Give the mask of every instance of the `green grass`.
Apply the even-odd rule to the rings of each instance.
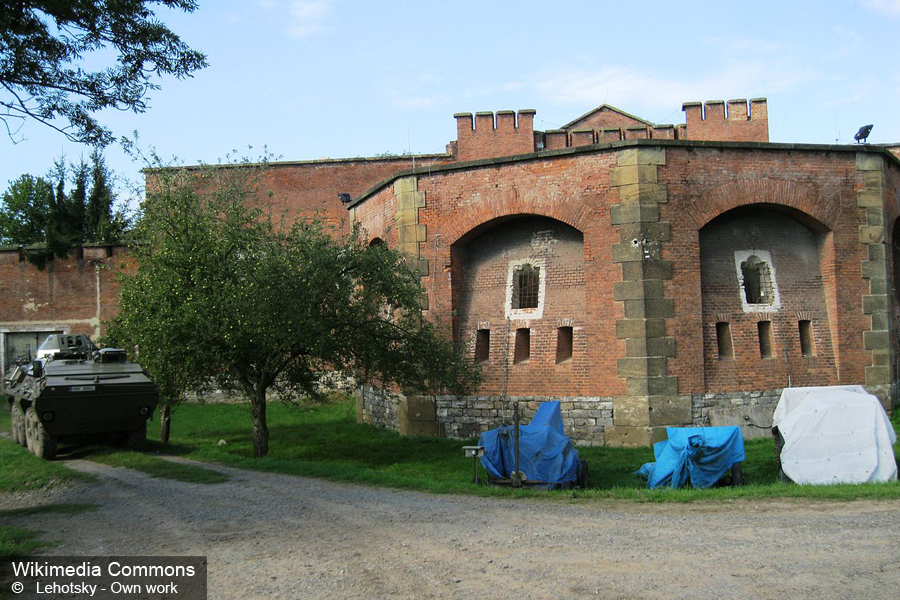
[[[17,527],[5,525],[0,525],[0,581],[5,579],[3,570],[11,559],[21,558],[31,555],[41,548],[56,545],[52,542],[46,541],[40,537],[43,532]],[[49,514],[57,514],[74,515],[96,510],[98,505],[70,503],[71,504],[56,504],[4,510],[0,510],[0,518]],[[0,598],[11,598],[15,596],[7,592],[5,585],[0,591]]]
[[[883,484],[808,486],[777,483],[778,466],[770,439],[748,441],[745,445],[747,458],[743,465],[744,486],[697,490],[646,490],[645,481],[632,474],[644,463],[654,460],[651,448],[579,448],[582,458],[590,462],[588,490],[543,493],[472,485],[472,460],[464,458],[461,447],[475,441],[434,438],[405,438],[395,433],[355,423],[352,403],[339,401],[319,406],[290,406],[278,403],[269,405],[270,453],[265,459],[252,459],[249,406],[244,404],[186,404],[174,412],[172,443],[167,445],[151,442],[147,451],[139,453],[98,446],[79,449],[76,456],[111,465],[137,469],[152,475],[199,483],[219,483],[228,477],[211,470],[164,460],[161,453],[248,469],[441,493],[460,493],[493,496],[530,496],[554,498],[624,499],[648,502],[726,501],[735,499],[802,498],[845,500],[868,498],[900,498],[900,483]],[[9,440],[0,440],[0,490],[39,488],[80,475],[55,462],[39,461]],[[9,426],[9,415],[0,411],[0,427]],[[900,430],[900,410],[891,416],[896,429]],[[158,421],[153,421],[148,436],[158,436]],[[894,448],[900,463],[900,444]],[[480,477],[486,476],[479,465]]]
[[[147,453],[159,448],[167,449],[166,445],[150,443],[144,452],[121,450],[105,447],[91,447],[84,452],[84,458],[91,461],[117,467],[123,467],[140,471],[155,477],[161,477],[189,483],[214,484],[225,482],[229,479],[228,475],[209,469],[194,465],[175,462]]]
[[[0,525],[0,560],[4,561],[13,558],[27,556],[40,547],[52,545],[40,539],[40,532],[17,527]]]
[[[176,453],[176,447],[149,442],[145,452],[134,452],[108,446],[96,445],[79,447],[74,449],[62,447],[61,458],[81,458],[112,466],[135,469],[156,477],[162,477],[185,482],[211,484],[227,481],[228,476],[206,468],[173,462],[154,455],[164,450],[166,454]],[[72,480],[93,481],[93,476],[75,471],[65,466],[64,461],[47,461],[35,458],[24,448],[17,445],[10,439],[0,439],[0,492],[11,492],[44,488]],[[11,427],[11,414],[0,407],[0,431],[9,431]]]
[[[73,481],[90,481],[95,480],[92,476],[75,471],[60,463],[39,459],[30,454],[27,449],[16,444],[10,439],[0,438],[0,492],[16,492],[47,488],[56,485]],[[0,406],[0,431],[10,432],[10,413]]]
[[[95,504],[85,503],[62,503],[60,504],[53,504],[0,510],[0,518],[15,516],[28,516],[42,514],[57,514],[76,515],[97,510],[99,506]]]
[[[183,405],[173,415],[173,442],[183,456],[242,468],[442,493],[448,492],[498,496],[535,496],[557,498],[620,499],[655,502],[779,498],[793,497],[837,500],[850,500],[862,498],[900,498],[900,483],[854,485],[804,486],[777,483],[778,468],[772,441],[767,439],[749,441],[745,444],[747,457],[743,465],[744,486],[697,490],[646,490],[645,481],[632,474],[643,464],[653,460],[652,448],[579,448],[582,458],[590,462],[589,486],[586,490],[544,493],[472,485],[472,460],[464,458],[461,447],[474,441],[433,438],[404,438],[395,433],[354,423],[352,403],[338,402],[321,406],[301,407],[273,403],[269,407],[270,455],[262,459],[253,459],[249,407],[243,404]],[[900,446],[895,446],[895,453],[900,454]]]
[[[30,454],[26,449],[16,444],[10,439],[2,438],[0,442],[0,493],[39,490],[74,481],[95,481],[93,476],[77,472],[59,463],[39,459]],[[41,532],[8,525],[0,525],[0,564],[12,558],[26,556],[43,547],[54,544],[41,539]],[[75,514],[96,509],[96,505],[82,504],[57,504],[0,511],[0,518],[27,515],[37,515],[50,513]],[[0,406],[0,430],[9,432],[11,418],[4,406]],[[0,598],[9,597],[4,595],[5,590],[0,590]]]

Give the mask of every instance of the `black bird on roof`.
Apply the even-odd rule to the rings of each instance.
[[[870,134],[873,127],[873,124],[862,126],[859,130],[854,136],[854,139],[859,143],[866,143],[867,138]]]

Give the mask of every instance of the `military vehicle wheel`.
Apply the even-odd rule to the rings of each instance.
[[[25,416],[18,402],[14,402],[12,406],[12,432],[14,441],[21,446],[27,446]]]
[[[33,446],[34,444],[34,435],[32,431],[33,426],[32,421],[30,417],[33,413],[33,409],[29,408],[25,413],[24,417],[24,421],[26,438],[26,446],[29,451],[34,454]]]
[[[126,448],[134,450],[138,450],[142,449],[146,440],[146,430],[147,428],[145,420],[139,428],[127,433],[124,439],[123,443]]]
[[[43,424],[38,419],[34,407],[30,407],[26,414],[26,421],[29,426],[26,431],[30,434],[28,438],[29,450],[36,456],[43,459],[50,460],[54,459],[56,455],[58,446],[58,441],[56,437],[49,434]]]

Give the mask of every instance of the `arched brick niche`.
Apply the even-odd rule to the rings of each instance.
[[[776,199],[779,206],[791,209],[800,219],[813,222],[832,231],[839,217],[840,203],[821,197],[818,188],[810,184],[769,178],[743,179],[724,184],[709,191],[688,206],[687,210],[700,229],[717,217],[737,208],[752,206],[764,208]]]
[[[889,300],[891,309],[891,351],[895,357],[900,355],[900,217],[894,221],[891,231],[891,237],[889,250],[890,254],[891,267],[890,278],[891,276]],[[895,358],[892,362],[892,370],[891,377],[894,382],[900,379],[900,363]]]
[[[585,314],[584,242],[582,232],[563,222],[543,216],[518,215],[494,220],[461,237],[452,247],[452,269],[453,307],[456,320],[455,333],[458,340],[466,344],[472,359],[481,364],[485,381],[478,395],[500,394],[505,380],[509,395],[580,396],[587,373]]]
[[[838,381],[833,339],[833,302],[835,287],[830,230],[815,219],[793,208],[761,203],[732,209],[709,221],[700,231],[701,284],[705,387],[707,392],[735,392],[809,385],[832,385]]]

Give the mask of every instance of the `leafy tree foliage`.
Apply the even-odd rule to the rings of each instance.
[[[477,373],[458,348],[441,336],[421,314],[422,291],[417,274],[407,266],[405,257],[382,244],[369,247],[357,226],[341,236],[317,222],[301,221],[290,226],[255,208],[247,200],[260,200],[253,185],[263,166],[208,167],[199,171],[159,170],[153,172],[139,228],[138,265],[136,272],[120,280],[120,313],[109,325],[109,338],[122,347],[139,346],[140,360],[173,399],[185,388],[214,382],[223,389],[237,391],[251,402],[254,453],[258,458],[267,454],[266,396],[270,389],[283,399],[318,396],[317,379],[324,370],[337,369],[358,374],[358,378],[417,391],[448,389],[454,393],[466,393],[477,383]]]
[[[26,174],[10,184],[9,188],[3,195],[3,206],[0,212],[0,241],[5,244],[13,244],[28,245],[43,242],[45,238],[45,228],[54,193],[52,184],[44,178],[37,178]]]
[[[131,219],[123,208],[114,208],[115,196],[110,184],[110,177],[101,152],[96,150],[92,153],[90,164],[83,160],[78,164],[70,167],[63,157],[58,160],[46,178],[37,178],[27,174],[14,181],[3,195],[0,207],[0,243],[23,246],[29,259],[40,267],[53,256],[65,258],[70,248],[87,242],[114,243],[122,241],[128,234]],[[65,192],[70,172],[74,186],[71,192]]]
[[[113,141],[111,132],[98,123],[91,113],[108,108],[138,112],[146,111],[148,91],[159,88],[156,78],[167,74],[183,79],[207,64],[204,54],[193,50],[156,18],[152,9],[154,4],[191,13],[197,8],[196,0],[7,0],[0,4],[0,101],[0,116],[13,138],[24,120],[31,118],[57,129],[73,141],[103,146]],[[113,53],[118,57],[113,65],[91,72],[83,68],[85,57],[102,56],[101,51]],[[65,120],[67,125],[59,125],[57,119]]]

